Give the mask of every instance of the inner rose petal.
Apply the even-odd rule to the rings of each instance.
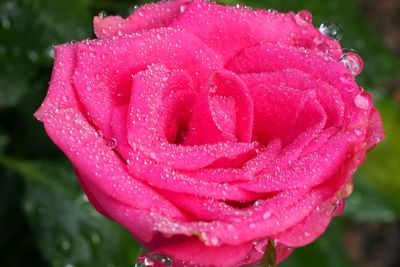
[[[251,142],[253,118],[253,101],[250,93],[247,87],[239,77],[232,72],[224,71],[218,71],[213,73],[207,83],[201,89],[193,108],[193,115],[189,127],[185,144],[191,145],[195,144],[214,143],[224,141],[228,141]]]
[[[171,139],[171,119],[179,108],[185,108],[190,109],[194,93],[194,89],[191,82],[190,77],[181,71],[171,71],[162,66],[150,66],[148,70],[139,73],[135,76],[132,89],[132,98],[129,107],[129,117],[127,123],[127,129],[128,141],[132,149],[141,151],[145,156],[163,164],[179,169],[188,170],[202,168],[209,165],[219,159],[224,158],[233,160],[251,151],[255,148],[256,144],[252,143],[220,143],[200,145],[191,145],[171,144],[169,138]],[[186,138],[185,136],[183,143],[189,138],[189,130]]]

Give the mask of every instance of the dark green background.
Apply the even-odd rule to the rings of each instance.
[[[109,267],[132,266],[139,248],[126,231],[114,223],[100,216],[90,205],[77,185],[70,166],[65,158],[46,136],[40,123],[34,120],[32,115],[43,99],[46,91],[52,68],[52,46],[56,44],[93,37],[92,17],[104,9],[110,14],[127,15],[138,1],[97,0],[0,0],[0,210],[0,266]],[[399,101],[395,102],[394,91],[387,88],[387,84],[399,75],[399,57],[387,48],[381,37],[374,29],[361,8],[361,2],[356,0],[294,0],[290,1],[276,0],[242,1],[253,7],[274,8],[282,11],[308,9],[313,13],[315,26],[327,20],[339,21],[344,28],[343,47],[356,49],[362,56],[365,63],[365,70],[359,78],[359,83],[374,95],[376,104],[382,114],[387,134],[386,140],[376,149],[369,154],[367,162],[355,177],[355,191],[349,199],[345,213],[333,222],[326,233],[316,242],[304,248],[298,249],[282,266],[290,267],[305,266],[331,267],[344,266],[377,266],[390,267],[399,266],[400,260],[398,255],[400,235],[399,219],[400,213],[400,130]],[[373,265],[368,257],[378,260],[378,265]],[[227,4],[234,4],[239,1],[221,1]]]

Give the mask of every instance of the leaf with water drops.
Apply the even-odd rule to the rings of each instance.
[[[35,233],[38,247],[43,255],[53,267],[95,267],[123,267],[132,265],[136,256],[138,248],[129,233],[117,224],[108,220],[94,210],[85,195],[81,192],[70,167],[64,162],[38,162],[18,161],[7,158],[1,158],[0,163],[24,177],[26,184],[26,193],[23,205],[24,210]]]

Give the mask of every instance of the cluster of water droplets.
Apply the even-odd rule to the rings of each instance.
[[[157,254],[146,254],[148,255],[139,256],[134,266],[135,267],[146,267],[150,266],[159,267],[164,267],[173,266],[172,263],[172,258],[165,256]]]
[[[343,49],[343,53],[340,60],[347,68],[353,76],[357,76],[362,72],[363,68],[363,62],[361,58],[357,53],[357,52],[352,49]],[[329,21],[329,22],[322,23],[319,27],[319,31],[324,35],[338,41],[342,40],[343,34],[343,29],[341,25],[337,23]]]

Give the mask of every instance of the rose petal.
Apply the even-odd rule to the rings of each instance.
[[[309,74],[297,69],[278,69],[278,70],[267,73],[247,74],[239,75],[249,88],[253,88],[262,85],[266,87],[273,85],[286,86],[286,87],[304,91],[314,91],[319,102],[324,109],[327,115],[327,121],[324,127],[330,127],[332,126],[341,127],[344,115],[344,104],[341,98],[341,95],[338,88],[334,87],[328,83],[319,79],[315,79]]]
[[[184,242],[162,247],[154,250],[155,253],[159,253],[163,255],[169,255],[186,262],[192,262],[204,266],[220,266],[222,267],[235,266],[247,256],[252,247],[252,242],[248,242],[233,246],[228,245],[214,246],[207,246],[197,239],[191,238]],[[183,264],[182,266],[188,266]]]
[[[190,145],[196,144],[213,143],[224,141],[229,141],[250,142],[253,122],[253,103],[252,98],[248,89],[238,76],[233,73],[226,71],[218,71],[212,74],[208,82],[202,88],[198,98],[193,108],[193,115],[191,119],[186,137],[185,144]]]
[[[76,44],[70,44],[66,45],[60,45],[55,47],[54,52],[55,62],[49,88],[45,99],[38,110],[34,114],[37,119],[41,120],[48,113],[52,113],[61,109],[65,109],[78,106],[79,104],[75,96],[74,90],[70,82],[70,78],[74,72],[76,64]]]
[[[220,199],[228,199],[242,201],[246,201],[254,199],[258,197],[258,194],[252,193],[238,188],[238,186],[227,184],[229,183],[219,183],[203,181],[195,179],[193,177],[185,175],[176,171],[169,166],[161,165],[152,160],[146,158],[140,153],[136,153],[136,156],[132,156],[128,163],[128,168],[129,172],[139,179],[148,183],[155,187],[181,193],[189,193],[200,196],[205,196]]]
[[[125,19],[119,16],[111,16],[105,17],[95,16],[93,22],[94,30],[97,37],[101,39],[109,39],[116,36],[120,36],[125,34],[129,34],[145,30],[162,27],[166,27],[181,13],[182,9],[189,0],[176,0],[174,1],[168,1],[152,4],[146,4],[134,10],[133,14]]]
[[[163,214],[179,217],[182,214],[164,198],[148,186],[142,183],[130,175],[126,170],[125,163],[121,161],[114,151],[107,146],[105,142],[89,124],[80,112],[74,108],[70,108],[51,113],[45,113],[41,118],[48,134],[57,145],[68,157],[80,174],[85,177],[103,191],[105,195],[114,197],[120,202],[133,207],[144,210],[157,209]],[[143,200],[137,203],[137,197]]]
[[[184,69],[192,77],[194,88],[198,88],[211,73],[223,65],[218,56],[199,39],[181,30],[167,29],[159,29],[130,36],[126,36],[111,40],[97,40],[78,43],[78,47],[76,68],[72,78],[75,91],[82,104],[81,108],[93,122],[97,129],[101,130],[107,138],[111,138],[110,131],[111,112],[115,106],[125,105],[129,102],[132,85],[132,75],[146,69],[149,65],[161,63],[167,65],[169,69]],[[193,53],[186,53],[186,47],[191,47]]]
[[[308,216],[301,222],[295,225],[289,229],[285,231],[274,236],[275,239],[279,240],[279,242],[287,246],[292,247],[298,247],[306,245],[312,242],[316,239],[325,231],[329,224],[332,218],[332,206],[330,200],[318,206],[309,216]]]
[[[279,43],[290,46],[302,46],[297,40],[308,40],[306,48],[313,50],[313,54],[319,52],[313,39],[318,39],[326,44],[326,54],[337,60],[341,57],[341,51],[339,43],[332,40],[324,36],[310,23],[306,23],[301,26],[297,24],[295,14],[291,12],[287,13],[269,12],[265,10],[255,10],[219,5],[211,2],[201,1],[194,1],[181,16],[176,19],[170,26],[175,27],[183,28],[204,40],[212,48],[222,54],[225,60],[229,60],[234,55],[246,47],[256,44],[262,41],[266,42]]]
[[[347,138],[339,135],[332,138],[327,142],[318,150],[300,158],[291,164],[283,163],[288,166],[282,169],[282,165],[279,164],[279,156],[277,159],[277,164],[273,164],[272,168],[264,170],[255,180],[240,185],[241,188],[252,191],[261,193],[264,192],[271,192],[291,188],[303,187],[305,188],[314,186],[322,183],[331,178],[333,174],[337,172],[349,154],[351,147]]]

